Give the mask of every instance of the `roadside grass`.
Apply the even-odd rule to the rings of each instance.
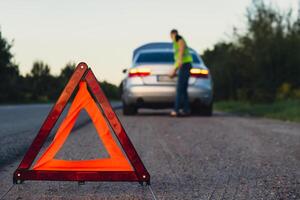
[[[285,100],[283,101],[277,101],[273,103],[267,104],[253,104],[248,102],[230,101],[223,101],[215,102],[214,106],[216,110],[222,111],[244,115],[249,115],[263,117],[283,120],[290,121],[300,122],[300,100]]]

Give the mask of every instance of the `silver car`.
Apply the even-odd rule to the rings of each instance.
[[[121,84],[121,94],[123,105],[123,115],[133,115],[137,113],[139,108],[171,108],[174,104],[176,92],[176,78],[171,79],[169,75],[174,67],[174,55],[172,43],[148,43],[134,50],[133,57],[132,66],[128,69],[123,70],[127,75]],[[196,113],[209,116],[212,114],[213,100],[213,89],[211,75],[209,71],[196,51],[190,48],[190,51],[193,57],[193,64],[190,73],[188,92],[192,113]]]

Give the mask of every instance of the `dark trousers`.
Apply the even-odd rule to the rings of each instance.
[[[184,63],[180,68],[178,74],[177,86],[176,90],[175,109],[174,107],[175,112],[179,112],[179,109],[183,108],[183,111],[187,113],[190,112],[189,100],[188,95],[187,88],[188,90],[188,83],[190,75],[191,63]]]

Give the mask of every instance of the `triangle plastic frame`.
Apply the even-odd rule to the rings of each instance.
[[[141,160],[118,118],[102,90],[95,76],[86,63],[81,62],[77,66],[73,74],[64,89],[57,101],[54,105],[40,129],[32,144],[29,148],[20,164],[14,173],[13,177],[13,181],[16,185],[26,180],[37,180],[60,181],[76,181],[80,182],[89,181],[130,181],[150,184],[150,175]],[[94,97],[96,102],[101,108],[107,121],[108,122],[128,159],[133,168],[133,171],[63,171],[41,170],[32,170],[30,168],[41,149],[51,131],[64,109],[70,98],[80,81],[86,81],[86,82],[91,93]]]

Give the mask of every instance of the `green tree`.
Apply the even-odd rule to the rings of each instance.
[[[61,82],[62,86],[65,86],[73,73],[75,69],[76,65],[75,63],[69,62],[69,64],[68,62],[64,68],[63,67],[60,73],[59,78]]]
[[[66,64],[64,68],[62,68],[60,73],[56,80],[56,82],[52,84],[55,85],[55,90],[53,90],[51,97],[52,100],[56,100],[59,96],[67,84],[73,73],[75,69],[76,65],[75,63],[71,62],[70,62]],[[74,98],[74,94],[73,94],[71,98]]]
[[[39,101],[46,102],[52,99],[53,90],[57,89],[55,83],[57,80],[57,78],[51,75],[50,72],[50,67],[46,64],[41,61],[36,61],[35,63],[34,61],[30,74],[27,74],[26,78],[28,81],[28,85],[29,87],[27,89],[30,94],[31,94],[31,98],[30,99],[34,101]]]
[[[10,43],[4,38],[2,36],[1,29],[0,31],[0,102],[4,103],[2,102],[15,101],[13,102],[19,101],[20,97],[20,96],[18,92],[19,85],[18,87],[19,77],[19,70],[17,65],[12,61],[13,57],[11,50],[12,44]]]
[[[100,85],[103,91],[106,95],[108,99],[113,99],[115,100],[120,99],[120,95],[118,86],[117,86],[106,81],[102,81],[104,82],[100,82]]]

